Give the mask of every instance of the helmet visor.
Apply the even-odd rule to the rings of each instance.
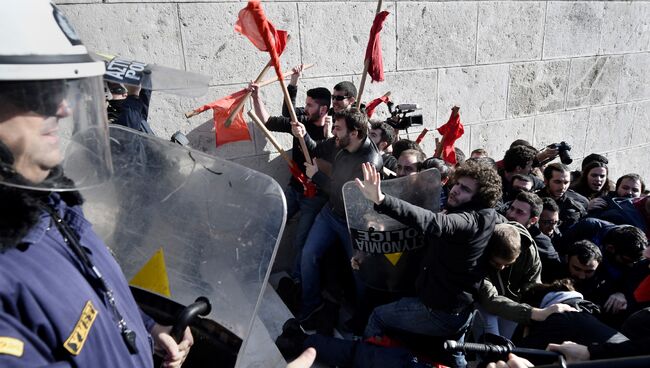
[[[101,76],[77,79],[37,81],[0,82],[0,137],[5,149],[2,159],[3,169],[0,173],[0,184],[39,190],[62,191],[82,189],[98,185],[109,179],[112,172],[107,130],[106,111],[102,79]],[[18,174],[12,176],[12,171]]]

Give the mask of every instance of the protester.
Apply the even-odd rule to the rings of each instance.
[[[322,188],[329,193],[329,201],[318,214],[307,236],[301,259],[302,283],[302,302],[300,314],[300,320],[305,328],[314,329],[322,320],[318,313],[325,307],[321,296],[320,277],[320,262],[323,255],[337,240],[342,244],[348,260],[352,258],[352,246],[348,228],[343,199],[342,187],[348,181],[362,176],[362,163],[369,162],[377,169],[382,170],[382,160],[377,148],[368,137],[368,121],[366,115],[355,109],[347,111],[343,111],[335,115],[334,128],[334,140],[339,151],[333,164],[331,177],[323,174],[315,160],[311,164],[306,162],[306,175]],[[299,123],[293,123],[293,136],[304,138],[308,148],[312,152],[320,146],[311,138],[303,125]],[[361,282],[357,279],[357,289],[360,293],[362,288]],[[327,143],[322,141],[320,145]]]
[[[497,220],[497,215],[493,207],[501,196],[501,183],[498,174],[491,167],[470,161],[456,169],[455,184],[449,195],[446,214],[430,212],[381,192],[379,173],[369,164],[363,164],[364,181],[356,180],[364,196],[375,204],[377,210],[426,234],[428,248],[416,283],[417,298],[404,298],[397,302],[376,308],[370,318],[365,333],[365,337],[380,337],[390,329],[395,329],[432,336],[454,336],[462,339],[471,319],[473,297],[481,280],[485,276],[487,265],[483,257],[483,252],[487,245]],[[455,356],[454,366],[464,367],[466,363],[462,354]]]

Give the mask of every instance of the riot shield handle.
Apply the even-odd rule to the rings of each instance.
[[[176,320],[171,330],[170,334],[178,344],[182,341],[183,335],[186,328],[197,316],[207,316],[211,311],[211,305],[208,299],[203,296],[199,296],[196,301],[185,308],[177,315]]]

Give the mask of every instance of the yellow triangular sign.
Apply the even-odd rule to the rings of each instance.
[[[135,286],[169,297],[171,296],[168,277],[167,275],[163,251],[160,247],[149,260],[131,280],[130,285]]]
[[[394,253],[384,254],[384,255],[393,265],[394,266],[397,264],[402,255],[402,252],[396,252],[398,253]]]

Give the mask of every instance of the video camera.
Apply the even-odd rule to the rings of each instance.
[[[555,143],[548,145],[548,148],[557,149],[560,157],[561,162],[566,165],[570,165],[573,161],[569,153],[571,149],[570,145],[563,141],[559,143]]]
[[[395,106],[393,102],[389,101],[386,103],[391,116],[385,122],[396,130],[405,130],[412,126],[419,126],[423,125],[423,119],[422,114],[406,116],[409,114],[421,108],[416,104],[399,104]]]

